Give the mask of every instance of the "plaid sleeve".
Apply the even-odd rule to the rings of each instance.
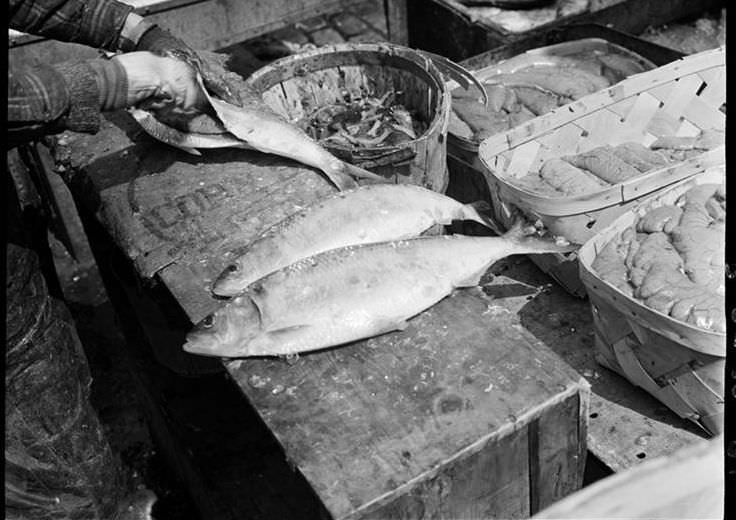
[[[96,72],[87,61],[57,65],[40,65],[32,67],[12,67],[8,69],[8,99],[7,126],[10,134],[18,134],[29,129],[35,129],[44,134],[56,133],[65,129],[94,133],[99,129],[100,119],[100,104],[101,94]]]
[[[119,36],[128,15],[134,8],[117,0],[9,0],[9,28],[57,40],[83,44],[97,48],[114,51],[119,48]]]

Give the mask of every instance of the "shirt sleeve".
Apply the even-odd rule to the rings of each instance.
[[[99,59],[51,65],[42,64],[31,67],[13,66],[8,69],[8,100],[7,125],[9,140],[13,145],[44,135],[57,133],[66,129],[93,134],[99,130],[102,110],[111,110],[125,106],[125,93],[127,89],[127,79],[121,67],[112,60]]]
[[[9,28],[57,40],[82,44],[115,52],[120,46],[119,37],[128,15],[134,8],[130,5],[114,0],[9,0]]]

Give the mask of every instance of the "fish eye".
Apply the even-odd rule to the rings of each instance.
[[[234,272],[238,270],[238,268],[237,264],[229,264],[226,269],[230,272]]]
[[[201,320],[200,325],[204,328],[209,328],[213,326],[214,322],[214,316],[211,314]]]

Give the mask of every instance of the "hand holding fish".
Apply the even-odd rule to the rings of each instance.
[[[206,98],[202,92],[198,83],[195,70],[186,63],[175,58],[159,56],[149,52],[132,52],[115,56],[112,60],[118,63],[124,71],[127,78],[127,106],[134,106],[143,103],[150,108],[161,108],[165,106],[173,106],[185,112],[196,111],[207,104]]]
[[[152,52],[157,55],[178,59],[192,67],[196,73],[200,74],[208,91],[217,97],[233,105],[242,106],[242,102],[237,87],[228,75],[232,75],[224,66],[225,57],[212,52],[201,51],[197,52],[190,47],[183,41],[162,28],[155,25],[144,33],[138,42],[136,50]]]

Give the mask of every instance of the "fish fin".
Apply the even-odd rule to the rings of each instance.
[[[473,287],[479,285],[482,277],[486,270],[487,266],[482,269],[476,273],[474,273],[467,277],[453,284],[455,288],[469,287]]]
[[[168,143],[169,145],[186,152],[195,156],[201,156],[202,154],[197,149],[180,145],[171,143]]]
[[[358,183],[344,171],[344,169],[341,164],[339,167],[334,169],[326,168],[322,170],[325,176],[341,191],[350,190],[359,187]]]
[[[409,326],[408,321],[404,320],[395,323],[394,326],[395,330],[403,331]]]
[[[264,330],[267,334],[275,336],[288,334],[313,326],[306,324],[299,324],[297,325],[292,325],[283,327],[276,329],[268,329]]]
[[[388,182],[388,179],[379,175],[357,166],[347,162],[343,162],[343,167],[345,172],[353,177],[365,179],[369,179],[378,181],[383,182]]]
[[[489,103],[489,97],[484,86],[470,71],[458,64],[443,56],[437,54],[422,50],[421,53],[431,60],[440,70],[448,75],[467,91],[471,84],[475,86],[481,93],[483,100],[483,105],[487,107]]]
[[[492,206],[486,201],[480,200],[465,205],[466,211],[466,216],[475,221],[487,227],[500,236],[504,234],[500,227],[489,217],[488,217],[480,212],[490,211]]]

